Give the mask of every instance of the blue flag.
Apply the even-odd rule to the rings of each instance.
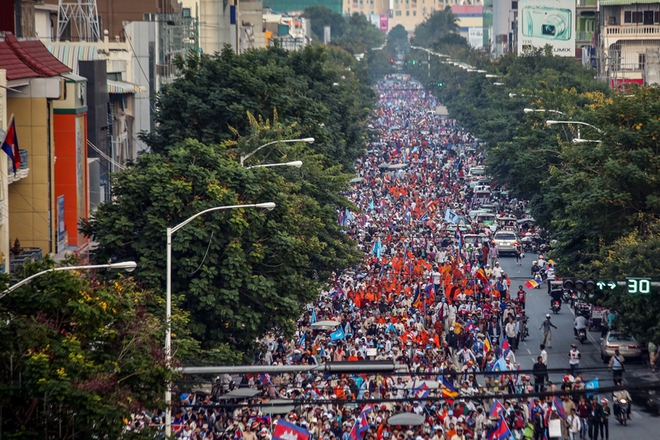
[[[585,384],[585,389],[590,390],[598,389],[599,387],[599,380],[600,379],[596,378]],[[591,393],[587,393],[587,397],[590,398],[593,396],[599,394],[594,392],[593,392]]]
[[[340,326],[337,330],[330,334],[330,337],[332,341],[343,339],[345,339],[345,335],[344,328]]]
[[[454,224],[458,221],[458,214],[448,208],[447,208],[445,212],[445,221]]]
[[[315,309],[313,309],[311,319],[311,324],[313,324],[317,322],[317,318]]]

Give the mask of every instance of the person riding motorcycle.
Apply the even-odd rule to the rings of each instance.
[[[534,276],[541,271],[541,267],[538,265],[538,261],[533,261],[531,269],[531,273],[532,277],[536,277]]]
[[[630,419],[631,403],[631,397],[627,390],[618,390],[613,392],[613,400],[614,404],[613,406],[615,418],[618,414],[620,409],[619,401],[622,399],[626,399],[628,403],[627,412],[627,418]],[[616,385],[621,385],[621,381],[617,381]]]
[[[580,330],[586,330],[588,327],[588,321],[587,319],[584,315],[580,314],[575,318],[574,323],[574,335],[577,337]]]
[[[551,296],[550,305],[550,309],[552,309],[552,307],[555,302],[559,302],[559,305],[561,309],[561,304],[563,291],[560,289],[553,289],[555,290],[551,290],[550,294]]]

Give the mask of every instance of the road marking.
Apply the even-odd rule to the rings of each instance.
[[[531,355],[531,353],[530,349],[527,349],[529,355]]]

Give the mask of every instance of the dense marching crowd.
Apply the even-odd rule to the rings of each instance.
[[[357,174],[348,195],[359,211],[339,210],[338,219],[366,256],[363,262],[345,273],[336,274],[331,285],[300,319],[296,336],[289,341],[270,333],[263,339],[264,353],[259,363],[266,365],[314,365],[329,362],[393,361],[400,367],[397,373],[366,373],[334,374],[306,372],[219,377],[211,395],[182,394],[181,409],[174,415],[174,430],[181,439],[272,440],[278,422],[292,423],[302,430],[288,432],[284,440],[438,440],[551,438],[553,426],[561,425],[561,438],[595,438],[609,411],[606,403],[587,400],[587,396],[515,398],[520,393],[584,389],[584,382],[578,372],[567,373],[563,384],[548,383],[547,357],[540,356],[531,374],[522,374],[513,353],[526,331],[525,290],[513,287],[497,261],[500,252],[492,239],[492,229],[469,216],[483,201],[473,195],[484,159],[477,140],[449,119],[435,113],[437,102],[422,86],[404,75],[389,76],[378,85],[380,100],[370,123],[382,136],[356,164]],[[496,216],[524,216],[525,203],[494,189],[491,201]],[[238,387],[251,387],[259,392],[254,398],[218,401],[219,397]],[[419,425],[389,425],[389,417],[402,411],[421,416]],[[296,408],[280,415],[262,404],[273,399],[292,399]],[[132,422],[133,429],[162,421],[162,414]],[[506,394],[510,398],[494,398]]]

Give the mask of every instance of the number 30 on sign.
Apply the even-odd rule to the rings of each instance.
[[[647,278],[627,278],[627,287],[628,293],[633,294],[646,294],[650,293],[651,289],[651,280]]]

